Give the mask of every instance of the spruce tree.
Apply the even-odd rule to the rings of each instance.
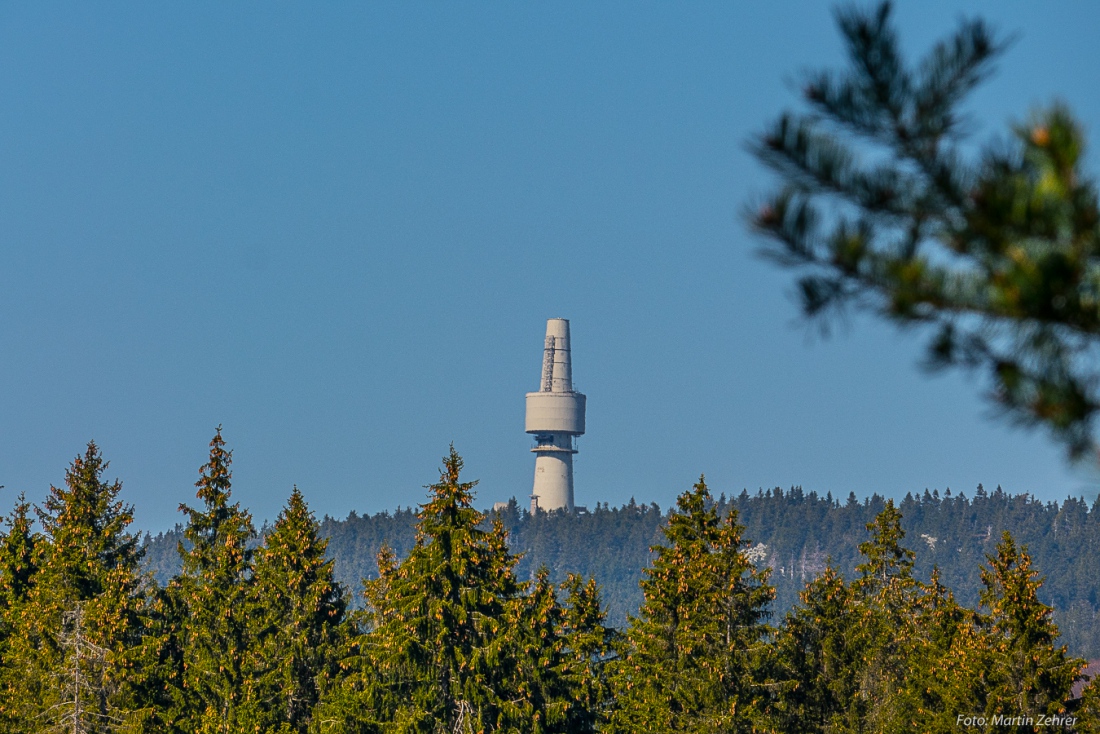
[[[1091,681],[1084,687],[1078,707],[1072,715],[1077,719],[1076,723],[1079,734],[1100,734],[1100,674],[1092,677]]]
[[[584,580],[579,574],[570,574],[560,588],[566,593],[562,634],[566,658],[565,667],[569,704],[565,712],[564,731],[580,734],[600,731],[608,719],[613,702],[612,693],[607,667],[614,654],[618,638],[617,631],[606,625],[606,613],[602,606],[599,587],[594,579]]]
[[[906,534],[901,527],[902,516],[892,500],[887,500],[885,507],[866,527],[872,537],[859,545],[859,551],[865,560],[856,567],[860,576],[859,585],[864,594],[872,594],[897,581],[909,587],[912,575],[914,552],[900,545]]]
[[[957,715],[961,712],[975,712],[973,699],[969,694],[975,680],[974,674],[985,660],[973,651],[973,613],[959,606],[950,590],[942,584],[938,569],[934,568],[929,583],[919,585],[912,622],[914,632],[906,652],[905,675],[891,702],[889,726],[899,731],[948,732],[958,731]]]
[[[1052,609],[1039,601],[1038,592],[1042,582],[1032,565],[1026,549],[1017,546],[1011,534],[1006,531],[994,554],[987,556],[987,567],[982,569],[982,605],[987,610],[980,621],[990,641],[992,665],[987,675],[988,686],[986,713],[994,714],[1033,716],[1064,713],[1074,680],[1085,661],[1070,657],[1065,647],[1057,644],[1058,630],[1052,620]]]
[[[533,734],[569,733],[567,714],[573,703],[565,672],[567,662],[562,634],[564,612],[557,599],[557,588],[549,581],[549,571],[544,567],[540,567],[532,584],[530,593],[511,602],[506,636],[510,643],[505,651],[505,665],[513,671],[509,687],[515,691],[519,709],[510,716],[521,730]]]
[[[179,587],[186,610],[186,617],[182,626],[185,700],[186,710],[183,714],[193,732],[204,734],[230,734],[253,727],[256,715],[254,681],[251,676],[252,621],[258,616],[253,603],[252,550],[248,547],[255,534],[250,515],[236,503],[231,503],[231,452],[227,451],[219,427],[210,444],[209,460],[201,469],[196,494],[202,505],[198,510],[181,504],[180,510],[187,514],[188,522],[179,549],[183,564]]]
[[[667,544],[652,547],[656,557],[641,583],[645,600],[638,617],[632,617],[625,638],[623,658],[614,662],[612,679],[618,706],[611,716],[611,732],[718,732],[749,731],[761,717],[766,692],[759,677],[759,658],[766,633],[766,609],[774,594],[767,582],[768,569],[758,570],[744,553],[747,546],[734,510],[723,519],[719,515],[702,477],[692,490],[681,494],[663,532]]]
[[[850,723],[849,714],[858,691],[859,671],[862,666],[861,651],[855,642],[853,633],[861,620],[854,591],[830,562],[819,577],[810,582],[800,596],[800,605],[788,613],[776,637],[774,648],[778,658],[778,698],[772,710],[772,719],[779,731],[797,734],[843,730]]]
[[[897,724],[899,695],[907,680],[909,659],[923,634],[916,626],[920,588],[913,576],[913,552],[901,545],[905,533],[901,526],[902,515],[891,499],[866,527],[872,536],[858,547],[865,561],[857,566],[858,577],[853,584],[858,621],[854,628],[851,643],[859,653],[860,668],[853,672],[859,682],[859,692],[852,700],[848,713],[849,725],[855,728],[857,720],[874,730],[886,730]]]
[[[295,486],[292,494],[258,552],[255,561],[255,671],[258,700],[262,701],[263,718],[268,728],[300,732],[306,732],[320,692],[334,677],[346,602],[341,588],[333,579],[333,561],[325,558],[327,541],[319,536],[319,525]]]
[[[20,493],[12,513],[6,520],[7,529],[0,536],[0,609],[8,610],[26,600],[38,569],[35,550],[37,538],[31,531],[30,504],[26,501],[24,493]]]
[[[150,589],[143,615],[144,629],[140,648],[136,653],[138,663],[134,678],[135,698],[142,706],[135,717],[137,730],[162,734],[187,734],[193,731],[193,702],[184,686],[184,629],[188,613],[179,577],[173,579],[165,586]]]
[[[20,627],[19,622],[37,572],[39,559],[35,549],[39,539],[31,530],[30,505],[25,500],[25,496],[20,493],[15,507],[6,522],[7,527],[0,537],[0,679],[6,687],[0,692],[0,724],[8,723],[10,729],[15,730],[18,707],[10,700],[7,685],[12,655],[10,649],[12,632]]]
[[[379,734],[393,709],[392,700],[381,683],[369,651],[374,641],[373,633],[394,618],[389,606],[390,592],[390,580],[395,576],[398,563],[396,556],[388,545],[383,544],[376,559],[379,574],[375,579],[363,579],[362,599],[364,608],[347,613],[340,632],[340,643],[337,649],[337,671],[332,683],[322,689],[320,699],[312,712],[310,730],[314,734]]]
[[[34,542],[33,554],[27,557],[27,508],[17,507],[13,524],[18,539],[9,536],[22,559],[18,565],[27,572],[37,565],[37,573],[11,585],[27,595],[12,607],[11,634],[5,655],[3,675],[2,714],[9,732],[37,732],[64,724],[102,732],[130,720],[141,704],[135,697],[134,677],[143,626],[141,618],[145,595],[140,572],[141,553],[136,536],[127,531],[133,519],[132,508],[118,499],[122,484],[103,480],[107,464],[92,441],[83,455],[76,457],[66,473],[64,487],[51,487],[43,507],[35,509],[44,534]],[[86,678],[89,684],[81,686],[72,683]],[[96,653],[82,656],[82,650]]]
[[[515,630],[508,627],[515,617],[508,612],[521,592],[513,573],[516,558],[508,552],[503,529],[498,523],[491,531],[479,527],[484,517],[471,506],[473,482],[461,482],[462,460],[453,448],[444,460],[439,482],[430,486],[429,501],[421,507],[415,545],[400,564],[388,551],[379,558],[379,578],[365,587],[369,606],[350,656],[340,663],[349,672],[314,716],[319,732],[327,727],[335,731],[442,734],[505,730],[527,731],[523,716],[529,710],[516,692]]]

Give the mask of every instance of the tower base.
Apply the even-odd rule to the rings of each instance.
[[[573,474],[573,450],[540,450],[541,446],[534,449],[537,454],[531,505],[532,514],[535,510],[550,511],[564,509],[572,513],[574,507]]]

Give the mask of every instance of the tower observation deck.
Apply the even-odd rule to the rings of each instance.
[[[585,418],[586,396],[573,390],[572,382],[569,320],[554,317],[547,322],[540,389],[526,394],[526,432],[535,436],[535,446],[531,449],[536,455],[534,483],[531,498],[532,513],[537,509],[545,511],[564,509],[572,513],[574,506],[573,468],[574,437],[585,433]]]

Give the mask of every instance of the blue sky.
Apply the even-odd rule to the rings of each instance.
[[[993,487],[1054,499],[1096,492],[1090,472],[1069,467],[1045,435],[1021,433],[990,420],[978,380],[919,373],[920,337],[857,318],[848,332],[823,341],[799,325],[790,275],[759,259],[739,213],[770,181],[743,146],[749,136],[796,99],[789,83],[801,70],[840,63],[842,49],[826,3],[648,3],[48,4],[0,5],[0,473],[5,509],[19,490],[38,502],[90,438],[99,442],[143,529],[162,530],[179,520],[217,424],[235,452],[235,495],[260,518],[273,518],[296,483],[319,514],[377,511],[419,503],[451,440],[465,457],[482,505],[529,493],[534,463],[523,427],[523,393],[537,388],[545,318],[572,319],[575,383],[589,396],[588,425],[576,463],[577,503],[670,502],[703,471],[716,492],[795,484],[836,495]],[[978,137],[1000,134],[1035,105],[1064,98],[1089,125],[1094,151],[1100,108],[1095,43],[1100,17],[1093,4],[912,2],[896,13],[910,55],[952,28],[960,13],[977,11],[1019,39],[972,103]]]

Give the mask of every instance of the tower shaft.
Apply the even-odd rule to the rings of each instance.
[[[585,433],[586,396],[573,390],[572,379],[569,322],[565,319],[551,319],[547,321],[540,390],[526,395],[526,432],[535,436],[536,465],[532,496],[532,511],[574,510],[573,474],[573,437]]]

